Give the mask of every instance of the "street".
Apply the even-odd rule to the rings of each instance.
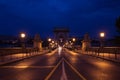
[[[101,59],[85,55],[79,53],[75,53],[65,49],[60,52],[61,51],[59,51],[48,53],[41,55],[36,56],[26,59],[13,63],[8,64],[1,66],[0,67],[0,80],[119,80],[120,76],[119,77],[120,71],[120,65]]]

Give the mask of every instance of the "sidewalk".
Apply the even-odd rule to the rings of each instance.
[[[5,56],[0,56],[0,65],[2,65],[13,62],[19,61],[24,59],[29,58],[34,56],[43,54],[48,53],[48,50],[46,50],[41,52],[37,52],[25,53],[19,53]]]
[[[120,53],[116,55],[112,53],[99,53],[99,54],[94,52],[90,52],[78,50],[76,51],[75,52],[87,55],[99,58],[110,61],[118,63],[120,63]]]

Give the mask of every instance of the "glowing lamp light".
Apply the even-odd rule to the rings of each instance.
[[[52,43],[55,43],[53,40]]]
[[[50,38],[48,39],[49,43],[52,39]]]
[[[104,37],[105,35],[104,31],[103,33],[102,31],[100,34],[100,37]]]
[[[25,38],[26,37],[25,33],[22,33],[20,34],[21,38]]]
[[[72,41],[75,42],[76,40],[77,39],[73,38]]]
[[[63,48],[59,46],[58,49],[58,53],[60,56],[62,49]]]

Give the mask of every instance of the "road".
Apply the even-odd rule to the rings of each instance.
[[[65,50],[61,51],[63,52],[58,52],[60,51],[45,54],[33,57],[26,59],[13,63],[8,64],[6,65],[0,66],[0,80],[119,80],[120,76],[119,77],[120,71],[120,65],[107,61],[97,58],[85,55],[72,52]]]

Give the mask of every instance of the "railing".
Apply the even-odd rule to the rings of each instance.
[[[106,47],[102,48],[94,47],[93,48],[89,48],[86,50],[87,54],[98,56],[102,57],[105,58],[103,57],[108,58],[115,59],[117,59],[115,60],[120,59],[120,48],[118,47]]]
[[[39,51],[37,49],[29,48],[21,49],[23,48],[0,48],[0,56],[4,56],[14,54],[23,53],[27,53],[35,51]]]
[[[25,49],[21,48],[0,48],[0,65],[5,62],[9,62],[10,61],[22,59],[36,55],[40,54],[44,52],[45,54],[47,51],[48,50],[43,50],[43,52],[41,52],[37,49],[31,48],[23,48]]]

